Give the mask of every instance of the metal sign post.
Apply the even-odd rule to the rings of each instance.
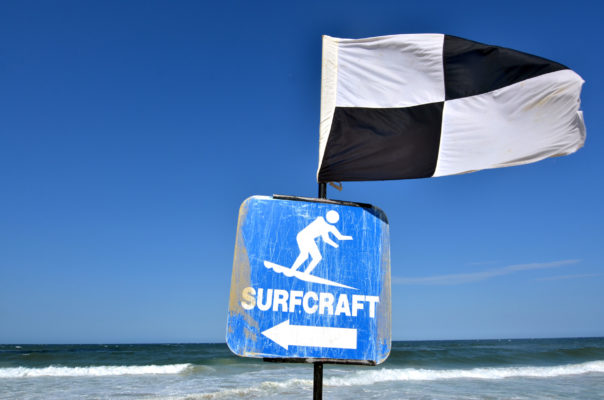
[[[313,400],[322,400],[323,373],[323,362],[316,362],[314,363],[313,386]]]
[[[322,182],[323,183],[319,183],[318,192],[318,197],[321,199],[326,199],[326,183]]]
[[[313,381],[313,400],[322,400],[323,373],[323,362],[314,362]],[[326,199],[326,183],[320,181],[318,188],[318,198],[322,199]]]

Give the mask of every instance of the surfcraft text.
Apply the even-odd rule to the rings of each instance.
[[[311,291],[306,292],[294,290],[288,291],[280,289],[268,289],[247,287],[242,290],[242,297],[241,306],[247,310],[252,310],[255,306],[261,311],[267,311],[271,309],[275,312],[279,311],[292,313],[295,312],[297,307],[302,307],[306,314],[312,314],[316,313],[330,315],[342,315],[357,317],[360,310],[369,311],[369,318],[375,318],[375,311],[376,305],[379,301],[379,296],[353,295],[350,301],[347,294],[340,294],[336,300],[335,296],[331,293],[322,292],[318,293]],[[365,310],[365,303],[369,307]]]

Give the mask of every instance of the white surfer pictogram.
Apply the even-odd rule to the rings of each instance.
[[[320,237],[326,243],[335,248],[340,246],[329,237],[330,232],[336,238],[341,241],[346,240],[353,240],[352,236],[348,236],[341,234],[337,228],[333,225],[339,221],[339,215],[335,210],[331,210],[326,213],[326,218],[320,216],[303,229],[297,234],[296,239],[300,252],[294,263],[290,268],[273,263],[268,261],[264,261],[264,266],[288,277],[292,276],[305,281],[353,289],[352,287],[311,275],[311,273],[323,258],[315,240]],[[311,261],[304,271],[298,271],[298,268],[311,257]]]

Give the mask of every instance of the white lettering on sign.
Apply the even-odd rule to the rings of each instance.
[[[333,315],[333,308],[334,296],[330,293],[320,293],[319,308],[319,314],[323,314],[326,313],[329,315]]]
[[[260,288],[259,287],[258,293],[258,297],[259,301],[258,302],[258,306],[259,310],[263,311],[267,311],[271,306],[272,302],[265,301],[264,305],[263,303],[262,305],[262,300],[263,296],[262,293],[264,289]],[[266,298],[272,298],[273,290],[274,289],[268,289],[268,292]],[[252,309],[254,305],[252,305],[250,309]],[[252,288],[248,288],[253,290],[255,290]],[[255,302],[255,297],[254,300]]]
[[[303,298],[303,305],[304,311],[308,314],[313,314],[317,311],[318,307],[318,297],[316,293],[314,292],[308,292]],[[313,299],[313,304],[311,307],[309,299]]]
[[[241,296],[241,306],[246,310],[251,310],[256,307],[261,311],[279,311],[293,313],[301,307],[306,314],[315,314],[315,313],[338,316],[343,315],[357,317],[360,311],[368,311],[370,318],[375,318],[375,312],[376,304],[379,303],[379,297],[366,295],[352,295],[351,300],[347,294],[343,293],[338,296],[337,301],[333,293],[323,292],[318,293],[311,291],[306,292],[294,290],[288,291],[280,289],[270,289],[258,288],[257,290],[252,287],[247,287],[243,289]]]
[[[243,290],[242,295],[242,300],[241,304],[244,309],[249,310],[253,309],[256,304],[255,293],[256,295],[255,289],[251,287],[247,287]]]

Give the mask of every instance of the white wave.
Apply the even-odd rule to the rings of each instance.
[[[345,386],[368,385],[381,382],[394,381],[429,381],[459,379],[474,379],[493,380],[522,377],[535,378],[549,378],[590,373],[604,373],[604,361],[595,361],[578,364],[542,367],[512,367],[437,370],[417,369],[382,369],[371,371],[360,371],[349,377],[330,377],[323,382],[327,386]]]
[[[184,395],[177,395],[160,398],[162,400],[195,400],[244,398],[251,396],[261,397],[267,394],[275,394],[275,390],[282,390],[301,389],[305,388],[310,391],[313,385],[313,381],[308,379],[302,379],[294,378],[279,382],[273,381],[265,381],[253,386],[225,389],[213,392],[199,393],[191,393]],[[161,400],[154,397],[153,400]]]
[[[108,376],[131,375],[166,374],[177,374],[185,372],[193,367],[192,364],[173,364],[171,365],[155,365],[133,366],[102,366],[80,367],[70,367],[52,366],[41,368],[28,368],[24,367],[4,368],[0,368],[0,378],[20,378],[43,377],[99,377]]]
[[[331,377],[324,380],[324,386],[364,386],[381,382],[398,381],[431,381],[461,379],[476,379],[491,380],[520,377],[539,378],[551,378],[568,375],[575,375],[589,373],[604,373],[604,360],[577,364],[543,367],[513,367],[435,370],[421,369],[388,369],[384,368],[371,371],[359,371],[345,377]],[[251,396],[260,397],[269,393],[275,394],[275,390],[304,390],[311,391],[314,381],[307,379],[298,379],[294,378],[281,381],[265,381],[255,385],[247,387],[230,388],[207,393],[192,393],[165,397],[161,400],[186,400],[225,399],[238,398]]]

